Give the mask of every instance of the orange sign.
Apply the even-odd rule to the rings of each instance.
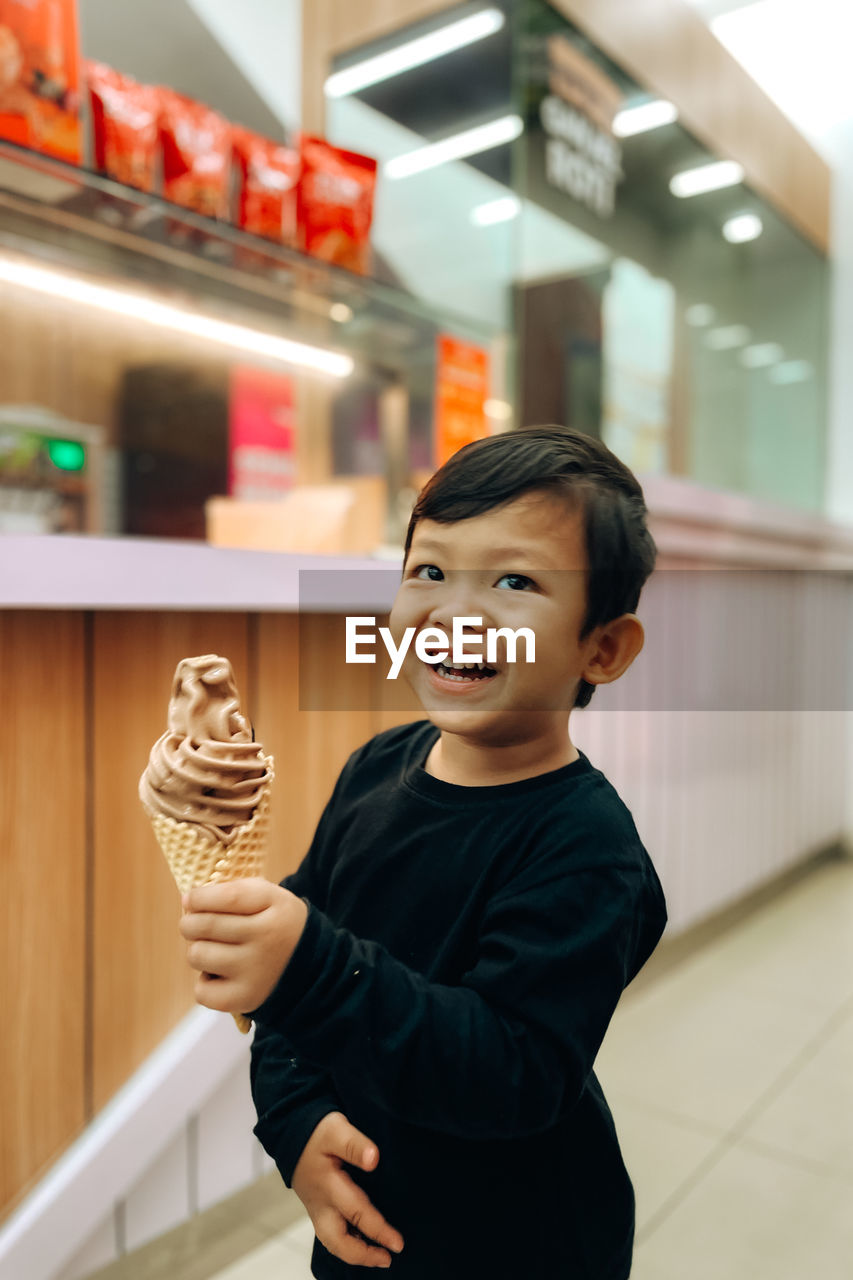
[[[487,352],[473,344],[441,334],[438,339],[436,389],[435,437],[436,465],[440,467],[449,457],[466,444],[489,435],[490,431],[485,412],[485,404],[489,394],[489,357]]]

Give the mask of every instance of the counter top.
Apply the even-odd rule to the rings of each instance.
[[[130,538],[104,538],[74,535],[0,536],[0,608],[26,608],[272,612],[296,612],[301,608],[316,612],[384,612],[390,608],[399,579],[403,556],[393,560],[251,551],[213,547],[201,543]]]
[[[195,611],[383,613],[390,609],[399,579],[402,556],[393,552],[372,558],[253,551],[213,547],[202,543],[133,538],[104,538],[80,535],[1,535],[0,540],[0,608],[27,608]],[[674,477],[642,478],[661,567],[853,570],[853,530],[809,513],[760,503],[743,495],[708,490]]]

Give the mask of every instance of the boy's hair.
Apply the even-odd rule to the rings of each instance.
[[[579,638],[583,639],[597,626],[636,610],[643,585],[655,567],[656,547],[646,525],[647,511],[642,490],[634,475],[600,440],[569,428],[537,425],[482,439],[461,448],[432,476],[418,496],[407,530],[404,556],[408,558],[415,527],[424,518],[444,524],[474,517],[509,503],[527,492],[549,492],[565,498],[570,508],[582,513],[587,559],[587,609]],[[581,680],[573,706],[587,706],[596,686]]]

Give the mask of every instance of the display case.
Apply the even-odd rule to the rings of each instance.
[[[560,422],[600,436],[640,475],[676,475],[703,486],[810,511],[821,509],[825,467],[828,262],[822,248],[743,171],[727,184],[685,196],[684,176],[730,160],[699,134],[611,46],[607,53],[573,16],[583,3],[497,0],[490,4],[405,3],[394,18],[367,2],[347,11],[344,48],[333,34],[335,4],[304,16],[309,96],[323,90],[322,129],[331,144],[375,157],[378,168],[368,273],[354,273],[93,173],[91,144],[78,166],[0,142],[0,286],[9,323],[0,356],[0,403],[34,406],[99,431],[108,496],[94,506],[85,531],[145,537],[240,540],[243,545],[369,553],[400,544],[414,495],[426,476],[457,447],[476,436],[535,423]],[[184,93],[195,92],[238,122],[272,131],[271,113],[242,74],[250,49],[207,48],[208,79],[176,55],[190,38],[187,5],[174,13],[175,57],[146,46],[141,11],[119,32],[101,5],[81,0],[83,53],[122,60],[121,70],[140,76],[156,68]],[[444,51],[378,80],[365,80],[363,68],[425,42]],[[447,32],[478,29],[455,48]],[[636,121],[658,109],[653,127]]]

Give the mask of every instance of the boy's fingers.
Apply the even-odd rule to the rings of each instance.
[[[375,1168],[378,1162],[379,1154],[375,1145],[370,1139],[351,1124],[342,1113],[335,1113],[334,1122],[329,1124],[326,1139],[326,1149],[328,1154],[334,1155],[346,1163],[369,1171]]]
[[[232,968],[235,958],[235,949],[227,944],[205,940],[192,942],[187,949],[187,961],[190,967],[198,972],[221,977],[231,977]]]
[[[179,922],[179,931],[186,941],[205,940],[227,943],[237,943],[245,941],[251,933],[252,928],[251,919],[241,915],[204,912],[193,912],[182,916]]]
[[[276,887],[259,876],[226,882],[197,886],[190,889],[182,898],[182,905],[185,911],[244,914],[254,914],[265,909],[270,903],[270,890]]]
[[[331,1230],[332,1241],[325,1246],[343,1261],[351,1265],[387,1268],[391,1265],[391,1256],[386,1250],[372,1244],[353,1233],[356,1229],[343,1217],[336,1215],[336,1221]]]
[[[371,1202],[366,1194],[347,1177],[345,1185],[336,1199],[336,1207],[351,1226],[370,1240],[394,1253],[400,1253],[403,1248],[403,1239],[399,1232],[392,1228]]]

